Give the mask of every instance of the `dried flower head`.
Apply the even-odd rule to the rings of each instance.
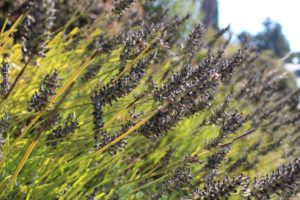
[[[40,87],[39,91],[34,93],[29,102],[28,109],[30,111],[34,110],[36,112],[40,111],[45,108],[45,107],[50,101],[52,97],[56,94],[56,90],[59,86],[59,81],[62,79],[58,77],[58,72],[55,68],[55,70],[53,74],[47,74],[40,85]]]
[[[78,121],[76,117],[75,119],[75,113],[70,113],[67,117],[64,125],[63,126],[61,125],[56,128],[53,130],[51,132],[47,137],[48,138],[46,139],[51,141],[49,143],[54,146],[57,144],[57,141],[55,141],[65,137],[69,134],[75,132],[76,129],[78,129]]]
[[[147,43],[148,38],[158,31],[158,27],[151,23],[152,24],[147,24],[141,28],[140,28],[136,30],[131,30],[124,32],[123,31],[120,35],[120,39],[123,43],[124,47],[121,53],[120,58],[122,62],[122,66],[126,64],[126,60],[136,58],[141,52],[148,44]],[[123,70],[123,66],[120,70],[121,71]]]
[[[233,55],[229,60],[225,60],[221,62],[218,66],[218,72],[216,73],[220,74],[222,82],[223,81],[228,81],[231,77],[235,69],[239,66],[244,62],[247,55],[245,50],[241,49],[243,50],[238,50],[238,52]]]
[[[198,157],[187,154],[186,154],[183,159],[182,163],[177,167],[175,169],[172,173],[172,177],[164,182],[161,187],[159,192],[155,195],[154,199],[160,199],[163,195],[167,193],[171,193],[172,191],[180,189],[184,186],[188,185],[193,178],[193,174],[192,174],[190,165],[196,162],[198,162]]]
[[[223,122],[222,125],[220,132],[221,135],[227,135],[227,134],[235,131],[239,128],[241,127],[243,120],[242,121],[243,117],[242,114],[236,110],[235,111],[226,116],[226,117]]]
[[[168,104],[168,105],[165,109],[161,110],[153,117],[143,125],[141,127],[139,130],[144,136],[150,139],[153,139],[164,136],[164,134],[173,129],[181,119],[192,116],[196,113],[204,110],[210,106],[210,101],[212,101],[214,96],[214,90],[210,89],[199,97],[198,93],[194,92],[189,93],[182,97],[177,101],[172,102]]]
[[[236,193],[238,188],[241,187],[243,188],[248,183],[249,177],[247,177],[242,174],[238,176],[233,178],[226,177],[221,181],[217,181],[210,183],[206,183],[203,188],[204,189],[199,189],[197,188],[191,192],[187,198],[184,199],[190,200],[191,199],[196,200],[200,200],[204,199],[207,200],[211,200],[228,199],[230,195]]]
[[[280,196],[282,195],[286,195],[286,191],[287,192],[294,194],[298,187],[297,181],[299,180],[300,170],[300,159],[296,158],[295,160],[286,165],[284,165],[273,171],[271,175],[267,175],[259,179],[255,178],[252,183],[251,186],[244,189],[244,195],[249,197],[250,198],[258,199],[261,200],[266,199],[270,199],[271,194],[275,194]]]
[[[227,135],[234,132],[239,128],[242,126],[243,120],[242,114],[236,110],[230,114],[224,113],[224,117],[220,131],[218,136],[208,143],[206,146],[209,149],[215,147],[220,144]]]
[[[3,96],[7,95],[8,92],[10,87],[9,76],[9,71],[8,73],[9,68],[9,64],[7,62],[3,61],[0,70],[2,77],[2,82],[0,84],[0,95]]]
[[[231,100],[231,97],[229,96],[227,96],[224,101],[222,105],[216,108],[209,117],[205,119],[205,124],[211,124],[220,125],[224,120],[224,119],[226,116],[227,115],[225,111],[228,107]]]
[[[103,112],[102,110],[104,105],[103,102],[102,97],[96,90],[92,96],[91,95],[91,99],[93,106],[93,114],[94,132],[95,130],[94,135],[95,143],[97,146],[100,142],[102,135],[106,132],[101,130],[101,127],[102,129],[104,125],[103,116]],[[95,147],[98,148],[98,146]]]
[[[128,94],[136,87],[143,76],[147,67],[151,62],[150,62],[154,57],[156,55],[152,55],[147,58],[141,59],[138,63],[134,65],[129,74],[123,76],[116,80],[111,82],[102,88],[101,87],[100,91],[95,94],[100,101],[101,104],[104,105],[108,103],[111,105],[113,101],[115,101],[119,98],[124,96]]]
[[[179,189],[179,188],[188,183],[190,182],[193,177],[192,172],[191,174],[191,169],[187,167],[183,167],[181,168],[177,168],[175,171],[174,176],[170,179],[164,182],[162,186],[162,191],[166,192],[170,192],[173,190]]]
[[[22,48],[23,52],[23,59],[26,63],[30,57],[36,56],[40,56],[44,57],[46,52],[49,49],[45,46],[51,38],[51,29],[52,29],[55,17],[55,1],[49,0],[40,0],[34,1],[30,0],[29,3],[30,7],[30,11],[24,22],[22,39],[24,43]]]
[[[205,32],[205,28],[204,25],[200,24],[198,24],[190,35],[189,35],[184,48],[184,53],[188,55],[188,62],[191,62],[191,60],[194,56],[200,49],[203,45],[203,37]]]

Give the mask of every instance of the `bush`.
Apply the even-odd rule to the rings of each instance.
[[[180,28],[189,16],[164,19],[166,9],[148,13],[132,1],[124,0],[116,1],[108,13],[102,10],[96,13],[88,9],[84,14],[92,13],[92,17],[82,23],[77,23],[82,14],[74,12],[64,18],[71,18],[67,23],[63,20],[54,20],[66,5],[65,1],[29,1],[29,8],[12,23],[5,23],[0,36],[2,58],[0,91],[1,95],[0,143],[1,147],[0,162],[0,190],[2,199],[250,199],[289,198],[298,192],[300,162],[298,157],[300,140],[298,120],[299,116],[298,105],[299,93],[287,79],[279,61],[250,48],[233,46],[222,35],[228,28],[221,30],[213,35],[206,33],[206,28],[199,23],[185,40],[181,41]]]

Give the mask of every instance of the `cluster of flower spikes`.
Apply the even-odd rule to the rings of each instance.
[[[184,65],[181,71],[173,75],[170,80],[161,87],[157,89],[153,92],[154,99],[157,101],[167,99],[173,99],[180,94],[184,92],[189,92],[194,89],[198,89],[201,91],[205,90],[208,86],[215,86],[219,80],[223,80],[230,77],[235,67],[242,63],[245,57],[244,51],[240,50],[232,57],[228,59],[222,59],[224,53],[224,49],[220,48],[216,55],[209,55],[205,58],[194,68],[189,64]]]
[[[37,112],[40,111],[46,107],[50,101],[52,97],[56,94],[56,90],[59,86],[59,82],[61,79],[58,75],[58,70],[55,69],[54,73],[52,74],[47,74],[41,82],[39,91],[35,92],[28,103],[28,111],[33,111]]]
[[[296,157],[296,159],[288,164],[284,165],[273,171],[271,175],[262,176],[259,180],[255,177],[253,181],[249,181],[249,177],[246,177],[242,175],[232,178],[225,177],[223,181],[215,181],[206,183],[202,189],[197,188],[191,192],[188,196],[182,199],[203,199],[207,200],[220,199],[227,199],[233,194],[239,192],[241,196],[245,197],[250,200],[251,199],[257,199],[262,200],[266,199],[271,199],[271,195],[275,194],[284,199],[288,199],[298,192],[298,181],[300,177],[299,171],[300,167],[300,159]],[[254,149],[257,145],[253,145]]]
[[[263,101],[267,100],[271,101],[275,101],[274,97],[278,97],[277,101],[282,97],[281,95],[283,91],[281,91],[281,83],[285,77],[282,73],[278,68],[274,68],[270,69],[271,67],[267,64],[258,69],[254,64],[252,69],[248,69],[247,74],[243,73],[240,73],[239,78],[235,81],[244,82],[243,86],[236,92],[235,97],[238,100],[244,99],[252,103],[256,104]],[[263,96],[265,98],[260,98]]]
[[[249,178],[242,174],[234,178],[226,177],[221,181],[215,181],[210,183],[206,183],[202,189],[197,188],[195,189],[185,198],[183,199],[190,200],[213,200],[228,199],[232,194],[236,193],[238,188],[241,187],[243,188],[247,185]]]
[[[148,24],[146,24],[141,27],[137,29],[133,29],[121,31],[121,32],[111,38],[108,38],[102,34],[100,35],[96,38],[88,45],[88,50],[98,49],[96,50],[102,53],[108,53],[120,46],[122,45],[123,47],[120,57],[122,66],[123,65],[125,65],[127,60],[135,58],[145,47],[147,44],[148,46],[147,41],[149,37],[153,35],[153,33],[159,32],[160,28],[164,25],[156,25],[152,23]],[[121,72],[124,67],[121,67],[120,70]]]
[[[228,59],[224,59],[220,62],[218,63],[217,68],[218,69],[217,73],[220,77],[221,81],[225,82],[230,80],[235,69],[239,67],[247,58],[249,55],[247,51],[247,49],[239,49],[233,56]],[[219,56],[223,55],[224,51],[224,49],[225,48],[221,47],[218,54]]]
[[[210,55],[204,59],[200,63],[195,69],[190,64],[186,64],[181,71],[173,75],[171,79],[160,88],[153,90],[153,96],[156,101],[167,101],[167,105],[165,109],[161,110],[145,124],[140,128],[140,132],[145,136],[149,138],[156,138],[161,136],[176,125],[182,118],[191,116],[196,113],[201,111],[210,106],[210,101],[214,99],[214,95],[220,79],[224,80],[229,78],[234,68],[242,62],[245,54],[240,51],[227,61],[222,58],[223,50],[217,52],[217,56]],[[229,75],[225,74],[229,72]]]
[[[120,130],[113,134],[109,134],[106,130],[103,130],[105,123],[103,119],[103,112],[102,110],[105,103],[102,98],[96,90],[94,94],[91,97],[94,110],[93,112],[94,124],[94,137],[95,143],[94,147],[97,149],[100,149],[107,145],[113,141],[120,136],[120,135],[129,130],[129,128],[133,126],[135,124],[131,121],[128,121],[124,126],[123,124]],[[120,141],[108,148],[108,152],[113,155],[114,154],[115,154],[120,150],[125,147],[126,143],[126,138],[124,138],[120,140]]]
[[[117,99],[126,95],[130,93],[133,89],[137,87],[140,81],[144,75],[146,70],[148,66],[155,57],[155,53],[149,56],[149,57],[141,59],[138,63],[133,66],[131,70],[128,74],[121,77],[114,81],[113,79],[109,84],[108,84],[103,87],[99,90],[98,95],[101,97],[102,101],[101,103],[104,105],[108,103],[111,105],[113,101],[117,101]]]
[[[122,45],[123,47],[121,54],[121,58],[122,64],[126,64],[127,59],[131,59],[136,57],[143,48],[147,45],[148,39],[156,33],[162,33],[162,36],[159,41],[155,42],[150,49],[150,50],[154,48],[158,45],[163,41],[167,42],[174,37],[172,34],[175,34],[178,27],[183,24],[183,22],[189,18],[188,16],[182,18],[178,17],[175,17],[171,20],[166,22],[164,19],[166,16],[160,15],[159,21],[153,17],[148,17],[146,22],[137,22],[141,25],[137,28],[128,30],[126,29],[111,38],[107,38],[102,34],[91,42],[88,46],[88,49],[91,50],[97,49],[100,53],[108,53]],[[121,71],[125,68],[121,66],[120,71]]]
[[[187,62],[190,63],[195,54],[199,51],[203,44],[203,38],[205,31],[205,29],[204,25],[200,24],[198,24],[190,35],[188,36],[186,44],[183,50],[186,55],[188,55],[188,57]]]
[[[259,86],[253,90],[249,94],[247,99],[252,102],[256,103],[260,101],[261,96],[265,95],[264,96],[269,99],[275,91],[279,88],[280,84],[280,82],[284,77],[285,76],[278,71],[274,70],[273,72],[269,73],[265,81],[264,79],[265,84],[261,85],[257,85]]]
[[[284,143],[286,144],[295,133],[285,133],[285,128],[297,126],[298,109],[296,109],[299,102],[299,89],[294,92],[283,90],[278,83],[282,80],[282,76],[280,72],[275,70],[272,65],[268,68],[258,69],[254,67],[253,69],[249,70],[243,75],[245,80],[247,81],[238,93],[239,102],[248,101],[258,106],[253,113],[252,110],[246,118],[254,120],[255,127],[261,126],[263,131],[268,131],[269,128],[272,135],[272,141],[268,140],[268,145],[261,147],[261,150],[255,151],[259,154],[263,154],[264,155],[280,147]],[[248,162],[250,164],[245,155],[242,155],[241,160],[235,164],[239,166],[242,164],[244,165]],[[267,199],[267,197],[259,197],[256,199]],[[269,196],[277,191],[270,191]],[[258,158],[255,154],[253,162]],[[233,169],[237,167],[233,167]]]
[[[264,176],[259,179],[255,178],[250,186],[246,187],[243,192],[245,197],[246,195],[249,199],[254,198],[258,200],[270,199],[272,194],[283,195],[284,197],[287,193],[291,195],[294,194],[299,186],[297,183],[300,177],[300,159],[296,157],[296,159],[289,163],[280,167],[272,172],[272,174]]]
[[[148,24],[147,24],[142,27],[135,30],[131,30],[125,31],[120,34],[120,39],[122,42],[124,46],[121,53],[120,58],[122,62],[122,65],[126,64],[126,60],[131,60],[137,57],[145,47],[150,36],[152,36],[154,33],[159,31],[159,26],[157,26],[152,23]],[[124,69],[121,66],[120,70]]]
[[[96,146],[94,147],[99,148],[104,146],[102,145],[108,142],[113,140],[113,136],[107,135],[102,129],[104,125],[103,116],[103,112],[102,110],[105,105],[108,104],[112,105],[112,101],[117,101],[117,99],[124,96],[128,94],[138,85],[146,70],[148,66],[155,57],[155,53],[145,58],[141,59],[138,63],[133,66],[131,70],[128,74],[121,77],[115,81],[113,80],[98,91],[94,91],[94,93],[91,97],[92,102],[94,110],[93,112],[94,124],[94,129],[95,133],[94,136]],[[107,142],[100,142],[104,140]]]
[[[295,98],[299,98],[299,93],[298,95],[297,89],[295,92],[287,94],[285,98],[282,98],[277,101],[275,101],[275,105],[269,107],[265,106],[263,112],[255,112],[257,120],[257,124],[260,124],[265,121],[269,123],[265,123],[262,125],[268,125],[268,126],[271,131],[275,131],[279,129],[281,127],[288,125],[297,124],[299,115],[297,112],[299,110],[296,108],[298,104],[298,100]],[[278,119],[278,116],[282,116],[279,114],[284,112],[286,111],[286,113],[290,113],[288,117],[283,117],[280,119]],[[290,101],[294,99],[294,102]]]
[[[172,102],[168,104],[167,108],[163,108],[158,111],[158,113],[142,126],[139,130],[144,136],[150,139],[154,139],[163,136],[165,132],[171,130],[179,121],[185,117],[189,117],[195,113],[201,111],[210,106],[209,102],[213,99],[212,89],[210,92],[201,96],[201,97],[198,101],[194,101],[197,97],[195,93],[189,94],[183,97],[177,102]]]
[[[51,38],[51,33],[53,25],[55,18],[55,1],[49,0],[39,0],[35,1],[29,0],[29,9],[30,9],[29,13],[24,21],[24,25],[21,27],[25,30],[20,31],[24,34],[22,34],[23,45],[22,49],[23,53],[23,59],[26,63],[32,57],[38,56],[44,57],[48,49],[46,46],[48,42]]]
[[[262,69],[263,70],[254,68],[252,73],[251,70],[248,75],[243,75],[245,80],[245,84],[235,92],[234,98],[239,101],[244,101],[250,102],[257,105],[255,110],[250,112],[245,116],[244,121],[252,120],[253,126],[257,127],[262,125],[267,126],[271,128],[273,123],[277,122],[278,114],[288,107],[295,107],[295,103],[297,102],[296,98],[293,98],[294,93],[287,92],[280,89],[278,82],[281,78],[280,76],[278,79],[278,72],[276,69],[272,70],[266,68]],[[270,88],[267,86],[272,84],[277,86]],[[237,78],[241,81],[243,79]]]

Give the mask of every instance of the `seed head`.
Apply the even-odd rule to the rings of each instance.
[[[5,96],[8,93],[10,85],[9,78],[9,64],[3,60],[2,65],[0,69],[2,77],[2,82],[0,84],[0,94],[1,96]]]
[[[231,195],[237,192],[238,187],[243,187],[248,183],[249,177],[247,177],[242,174],[238,176],[233,178],[226,177],[221,181],[215,181],[211,183],[206,183],[203,188],[204,189],[199,189],[197,188],[190,193],[187,199],[200,200],[202,199],[209,200],[228,199],[230,195]]]
[[[76,129],[78,129],[78,121],[75,117],[75,115],[74,113],[70,113],[67,118],[64,125],[61,125],[56,128],[53,130],[51,132],[47,137],[47,140],[50,140],[50,144],[54,146],[57,144],[57,141],[51,141],[54,140],[60,139],[65,137],[69,134],[75,132]]]
[[[29,2],[31,11],[28,15],[24,21],[24,24],[22,32],[23,48],[22,47],[23,55],[23,62],[27,62],[30,57],[39,56],[44,57],[48,49],[46,46],[48,42],[51,38],[51,29],[52,29],[55,17],[55,1],[49,0],[40,0],[34,1],[30,0]]]
[[[276,194],[280,196],[283,195],[287,195],[286,192],[290,192],[289,193],[294,195],[297,190],[298,186],[297,181],[299,181],[300,169],[300,159],[296,158],[295,160],[286,165],[284,165],[280,167],[273,171],[271,175],[266,175],[260,178],[261,179],[255,178],[250,186],[244,189],[244,195],[249,197],[247,198],[253,198],[258,200],[265,199],[270,199],[271,194]]]
[[[35,92],[33,96],[31,98],[29,102],[28,109],[28,111],[32,111],[33,110],[36,112],[40,111],[45,108],[45,107],[50,101],[52,97],[56,94],[56,90],[59,86],[59,81],[62,79],[58,77],[58,72],[55,68],[55,70],[53,74],[47,74],[41,83],[39,91]]]

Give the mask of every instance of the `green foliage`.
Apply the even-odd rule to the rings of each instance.
[[[183,41],[180,30],[187,18],[176,17],[169,19],[159,12],[138,14],[133,12],[142,8],[131,1],[117,1],[110,12],[99,12],[93,20],[77,23],[82,14],[76,12],[66,16],[71,21],[60,23],[50,27],[45,24],[31,24],[26,33],[19,31],[28,25],[28,20],[39,21],[52,17],[54,11],[42,12],[35,4],[28,12],[16,19],[14,23],[2,29],[0,36],[0,50],[2,57],[1,71],[0,126],[0,198],[5,199],[260,199],[290,197],[298,193],[299,169],[299,112],[297,108],[300,92],[291,87],[280,62],[264,53],[260,55],[251,48],[237,48],[221,37],[225,30],[211,34],[198,24]],[[12,37],[13,33],[33,35],[41,31],[51,32],[22,40]],[[56,1],[56,8],[65,8],[65,1]],[[27,44],[34,44],[29,54],[23,50]],[[86,14],[96,14],[87,8]],[[38,11],[43,16],[31,14]],[[34,30],[43,26],[44,30]],[[47,10],[53,7],[42,7]]]

